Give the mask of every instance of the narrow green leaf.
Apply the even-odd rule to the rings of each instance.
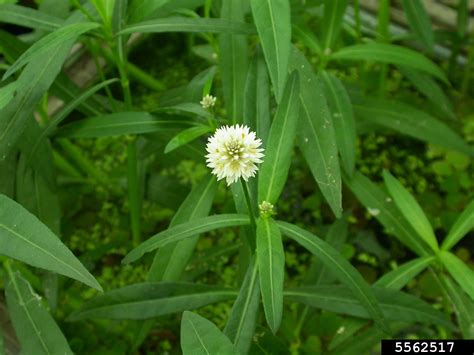
[[[122,35],[134,33],[158,33],[169,32],[218,33],[223,33],[249,35],[254,34],[255,30],[252,25],[242,22],[235,22],[226,20],[211,18],[198,18],[176,17],[170,17],[166,18],[161,18],[129,25],[123,30],[118,33],[118,35]]]
[[[359,200],[378,221],[386,228],[388,233],[393,235],[398,238],[401,242],[417,254],[421,256],[426,256],[431,254],[429,246],[421,239],[416,237],[416,232],[410,224],[408,224],[403,216],[393,203],[391,198],[380,188],[363,175],[356,172],[351,179],[345,179],[346,183]]]
[[[212,128],[203,125],[201,126],[192,127],[182,131],[173,137],[168,143],[165,148],[165,153],[169,153],[174,150],[212,131]]]
[[[455,255],[447,251],[441,251],[439,254],[440,259],[450,274],[458,283],[465,292],[469,295],[472,300],[474,300],[474,271],[467,266],[464,262]]]
[[[66,246],[43,224],[33,215],[26,210],[20,205],[3,195],[0,195],[0,253],[7,256],[20,260],[33,266],[43,268],[64,275],[82,282],[91,287],[101,290],[101,287],[94,278],[85,268]]]
[[[422,209],[416,200],[404,186],[386,170],[384,170],[383,175],[385,185],[393,199],[399,210],[406,219],[423,239],[432,249],[435,253],[440,249],[435,235],[431,225]]]
[[[226,107],[227,117],[234,123],[242,123],[243,117],[243,113],[244,91],[246,75],[248,68],[248,49],[246,37],[244,36],[232,34],[220,34],[219,39],[220,56],[219,54],[220,71],[222,76],[222,85]],[[234,0],[232,1],[226,1],[222,2],[221,15],[222,20],[235,21],[244,22],[244,0]]]
[[[330,227],[325,238],[325,242],[332,246],[336,251],[341,251],[346,240],[348,235],[348,226],[347,221],[343,218],[342,218],[335,221]],[[320,262],[319,258],[315,257],[314,268],[314,274],[310,268],[305,279],[305,284],[313,284],[315,285],[332,283],[336,279],[333,274],[331,274],[327,267],[321,262]]]
[[[328,244],[311,233],[304,230],[294,225],[284,222],[278,222],[279,227],[283,233],[297,242],[319,258],[334,275],[344,284],[348,287],[370,315],[375,321],[385,332],[390,333],[390,332],[378,303],[370,287],[360,274],[341,254]]]
[[[237,350],[244,354],[248,353],[255,331],[259,307],[260,293],[258,271],[258,263],[253,259],[250,264],[243,282],[238,296],[232,308],[230,316],[225,326],[224,333],[232,342]]]
[[[285,256],[280,231],[275,221],[270,218],[259,218],[257,221],[257,227],[256,234],[257,238],[256,247],[256,254],[259,272],[260,288],[266,319],[269,326],[273,333],[277,332],[281,322],[283,310],[283,292],[284,276]]]
[[[140,134],[166,130],[172,130],[182,128],[189,127],[189,123],[181,119],[169,118],[162,118],[154,116],[146,112],[119,112],[85,119],[71,123],[60,128],[57,133],[58,137],[87,138],[91,138],[122,135],[127,134]]]
[[[380,344],[380,341],[386,337],[377,326],[370,326],[372,327],[366,328],[362,331],[357,333],[357,335],[346,336],[341,342],[337,343],[338,345],[331,349],[330,355],[357,355],[369,353],[374,348],[376,344]],[[344,329],[344,336],[347,331],[347,326],[345,322]],[[350,320],[362,321],[356,318]],[[364,322],[364,324],[359,328],[361,328],[368,322]],[[336,333],[335,338],[339,335]]]
[[[0,160],[0,194],[6,195],[8,197],[13,198],[15,193],[15,189],[16,181],[15,173],[17,169],[17,162],[18,158],[17,154],[11,154],[8,158],[4,160]]]
[[[129,19],[130,23],[134,23],[144,19],[149,16],[154,14],[158,9],[170,1],[171,0],[134,0],[130,2],[129,9]]]
[[[181,323],[181,347],[184,355],[195,355],[226,354],[233,355],[238,354],[231,342],[213,323],[202,317],[194,313],[188,311],[184,311]]]
[[[443,242],[442,247],[443,250],[449,250],[455,245],[470,231],[474,228],[474,200],[472,200],[457,219],[452,226],[447,236]]]
[[[5,80],[22,67],[28,63],[36,60],[52,50],[57,46],[69,41],[76,41],[79,36],[100,26],[98,23],[86,22],[79,22],[66,25],[43,37],[26,50],[10,67],[3,76],[3,80]]]
[[[404,103],[392,100],[385,100],[373,98],[364,98],[355,103],[354,106],[356,117],[399,132],[423,141],[459,151],[470,156],[474,156],[474,148],[470,147],[463,139],[448,126],[433,117],[427,113]]]
[[[14,81],[0,88],[0,110],[4,108],[13,98],[18,85],[18,81]]]
[[[301,52],[294,48],[290,63],[290,67],[298,70],[300,74],[300,78],[304,78],[300,84],[300,99],[301,105],[297,143],[309,167],[316,182],[334,214],[338,219],[341,215],[342,206],[341,179],[339,161],[337,151],[336,138],[332,121],[333,121],[325,98],[323,85],[320,79],[315,75],[311,65]]]
[[[26,126],[19,140],[18,145],[25,158],[25,164],[32,167],[37,172],[41,175],[50,190],[54,191],[56,188],[56,181],[55,170],[53,160],[53,151],[49,141],[47,140],[40,141],[37,146],[32,145],[31,142],[35,142],[41,134],[41,128],[34,118],[27,121]],[[35,148],[34,152],[31,150]]]
[[[244,100],[243,123],[250,127],[262,141],[265,148],[267,145],[267,139],[271,124],[270,105],[270,85],[268,73],[262,51],[260,47],[257,47],[252,61],[248,70],[244,92],[245,92]]]
[[[388,288],[396,290],[400,290],[413,279],[421,272],[427,268],[435,260],[435,256],[428,256],[424,257],[417,258],[406,263],[389,272],[384,275],[373,284],[374,286],[382,288]]]
[[[33,112],[37,104],[52,83],[59,72],[64,61],[68,55],[73,42],[69,41],[61,46],[58,46],[42,56],[35,61],[28,64],[21,74],[18,80],[18,93],[9,104],[0,111],[0,160],[4,159],[16,145],[26,125],[27,120],[32,119]]]
[[[35,157],[36,150],[42,143],[48,135],[50,135],[63,120],[80,105],[98,91],[104,87],[118,81],[118,79],[110,79],[95,85],[79,95],[65,105],[59,113],[55,115],[41,133],[35,140],[34,144],[29,143],[32,147],[29,154],[28,159],[29,161],[34,155]]]
[[[10,277],[5,291],[9,313],[11,319],[21,347],[22,354],[73,354],[66,339],[58,326],[43,304],[39,295],[35,293],[31,285],[23,278],[19,272],[10,272]]]
[[[365,44],[358,44],[346,47],[331,55],[330,59],[351,60],[359,60],[376,61],[398,65],[402,65],[417,69],[432,75],[448,84],[448,79],[442,70],[438,66],[418,52],[401,46],[383,43],[367,43]]]
[[[311,50],[316,54],[321,55],[322,51],[321,45],[318,39],[313,32],[307,27],[300,24],[299,25],[293,24],[292,29],[293,34],[299,41],[303,42],[306,47]]]
[[[186,266],[193,252],[198,236],[195,236],[177,243],[167,245],[159,249],[155,255],[153,262],[148,275],[148,281],[178,281]],[[192,189],[175,214],[169,226],[173,227],[180,224],[207,216],[211,208],[217,188],[217,183],[214,176],[208,175],[198,184]]]
[[[229,214],[223,214],[221,215],[215,215],[194,220],[172,227],[153,236],[128,253],[125,257],[122,262],[127,263],[133,262],[139,259],[146,253],[171,243],[180,241],[198,234],[226,227],[244,225],[249,224],[249,219],[247,215]]]
[[[417,90],[422,94],[438,109],[440,114],[454,120],[457,118],[452,104],[438,83],[428,75],[419,71],[403,66],[398,66],[398,68],[403,75],[407,77]]]
[[[163,282],[159,283],[138,283],[110,291],[96,297],[86,302],[80,310],[70,315],[67,320],[74,321],[93,318],[106,319],[147,319],[192,309],[200,308],[209,304],[230,300],[235,298],[237,293],[232,290],[212,286],[189,283],[180,283]]]
[[[454,309],[458,322],[460,328],[463,335],[464,339],[474,339],[474,303],[462,290],[462,289],[447,276],[441,274],[441,279],[443,283],[445,289],[450,299]]]
[[[324,70],[319,77],[324,84],[325,92],[329,108],[332,114],[338,150],[341,156],[341,162],[347,173],[352,176],[355,166],[356,142],[356,133],[354,117],[351,102],[345,88],[338,78]]]
[[[55,30],[61,26],[64,20],[29,7],[10,4],[0,5],[0,22],[12,24],[35,29],[49,31]]]
[[[322,41],[324,50],[333,49],[343,23],[343,18],[348,2],[347,0],[340,0],[336,1],[332,0],[324,0],[324,10],[322,22],[322,27],[323,31],[322,36]]]
[[[275,96],[278,103],[284,97],[283,93],[288,73],[288,65],[291,48],[291,27],[290,4],[289,0],[250,0],[253,17],[260,39],[271,80],[275,91]]]
[[[272,124],[270,130],[263,163],[260,169],[259,176],[258,187],[259,201],[266,201],[272,203],[276,203],[281,193],[286,182],[291,161],[298,120],[299,108],[299,80],[298,73],[294,72],[290,77],[285,88],[282,100],[278,107]]]
[[[418,0],[402,0],[403,8],[410,27],[419,40],[423,44],[430,50],[432,50],[434,46],[434,37],[431,22],[428,13],[427,13],[422,1]]]
[[[385,318],[391,321],[401,321],[410,323],[419,322],[440,325],[451,329],[454,327],[442,312],[436,310],[429,304],[419,298],[404,292],[382,288],[373,288],[372,291],[382,311]],[[360,300],[355,298],[351,289],[343,286],[313,286],[294,289],[285,291],[285,299],[301,303],[328,311],[364,318],[370,318],[371,316],[365,307],[361,305]]]

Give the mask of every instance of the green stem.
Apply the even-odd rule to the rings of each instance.
[[[85,41],[84,43],[91,53],[97,72],[102,82],[106,81],[105,73],[104,72],[98,58],[99,58],[99,50],[97,45],[92,41]],[[110,86],[105,86],[105,90],[111,107],[114,111],[118,111],[118,109],[115,100],[109,87]]]
[[[248,209],[250,220],[251,226],[253,230],[256,230],[256,226],[255,213],[254,213],[252,205],[248,188],[247,183],[242,179],[240,179],[242,186],[244,194]]]
[[[299,338],[300,333],[303,325],[304,325],[304,321],[305,321],[309,311],[309,307],[307,306],[305,306],[303,310],[299,320],[295,328],[295,338]]]
[[[93,178],[97,183],[107,186],[109,185],[107,180],[101,172],[94,166],[92,162],[87,159],[79,148],[73,144],[69,140],[63,138],[55,140],[61,147],[64,151],[77,165],[81,170],[89,176]]]
[[[127,62],[127,67],[128,73],[130,77],[152,90],[158,91],[162,91],[166,88],[165,84],[158,80],[153,77],[132,63]],[[102,50],[101,53],[105,60],[110,64],[114,64],[114,57],[110,52],[106,50]]]
[[[55,165],[59,170],[68,175],[71,177],[75,178],[82,179],[83,177],[80,172],[55,150],[53,150],[53,157]]]
[[[355,0],[354,3],[354,9],[355,25],[357,37],[357,42],[360,43],[361,41],[362,36],[361,35],[361,28],[360,11],[360,7],[359,0]]]
[[[141,209],[140,193],[139,174],[138,168],[139,168],[137,156],[137,146],[136,139],[129,143],[127,148],[128,168],[128,172],[127,176],[128,180],[128,193],[130,213],[130,217],[133,241],[133,243],[136,247],[141,242],[141,225],[140,221]]]
[[[469,88],[469,84],[474,63],[474,45],[470,45],[468,52],[468,57],[466,65],[465,65],[463,78],[461,86],[461,96],[464,97],[466,96],[468,88]]]

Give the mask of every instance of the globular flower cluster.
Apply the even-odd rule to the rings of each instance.
[[[214,135],[209,138],[206,148],[208,154],[206,155],[207,166],[211,168],[213,174],[217,176],[218,180],[226,179],[227,185],[234,183],[241,177],[246,181],[251,177],[255,176],[258,169],[257,164],[262,163],[263,153],[264,149],[260,148],[262,141],[256,137],[255,132],[250,131],[249,127],[242,125],[236,125],[232,126],[224,126],[217,129]]]
[[[205,95],[200,102],[201,106],[205,109],[207,109],[212,107],[215,105],[217,98],[213,96],[209,95]]]

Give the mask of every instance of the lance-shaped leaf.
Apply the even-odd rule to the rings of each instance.
[[[417,297],[403,292],[389,289],[377,288],[373,288],[372,291],[382,311],[385,318],[392,321],[402,321],[410,323],[418,322],[441,325],[451,329],[454,328],[445,315]],[[371,318],[366,308],[362,306],[359,300],[355,298],[352,292],[349,288],[342,286],[313,286],[289,290],[285,291],[285,299],[303,303],[310,306],[333,312],[364,318]]]
[[[266,201],[274,204],[278,199],[286,182],[291,161],[299,113],[299,80],[298,73],[294,72],[288,80],[281,103],[279,105],[270,129],[264,160],[259,172],[258,191],[259,201]]]
[[[324,85],[324,90],[328,103],[329,108],[332,114],[338,150],[341,156],[341,161],[346,172],[352,176],[355,165],[356,141],[356,131],[352,105],[345,88],[339,79],[330,73],[323,71],[319,77]]]
[[[474,148],[470,147],[463,139],[448,126],[425,112],[417,109],[407,104],[392,100],[386,100],[370,98],[364,98],[354,104],[354,110],[357,118],[365,120],[380,126],[385,127],[427,142],[459,151],[470,156],[474,156]]]
[[[211,127],[203,125],[192,127],[182,131],[173,137],[168,143],[165,148],[165,153],[169,153],[174,150],[212,131]]]
[[[398,238],[401,242],[417,254],[421,256],[426,256],[432,254],[430,248],[422,239],[417,237],[416,232],[410,224],[405,219],[393,202],[392,198],[379,187],[357,171],[351,179],[347,178],[345,182],[359,200],[378,221],[386,228],[388,233],[393,235]]]
[[[256,233],[257,237],[256,250],[256,254],[259,272],[260,288],[266,319],[271,330],[276,333],[280,325],[283,311],[283,291],[285,258],[281,235],[280,231],[277,224],[273,219],[260,217],[257,221],[257,228]]]
[[[402,0],[403,7],[406,17],[411,28],[422,44],[423,43],[428,49],[432,50],[434,45],[434,37],[431,22],[428,13],[427,13],[422,1],[418,0]]]
[[[8,104],[13,98],[17,89],[18,83],[19,82],[14,81],[0,88],[0,110]]]
[[[71,40],[56,47],[36,60],[28,64],[21,74],[18,80],[18,88],[17,95],[0,112],[0,160],[4,159],[15,147],[26,126],[27,119],[32,119],[32,115],[38,102],[43,96],[50,86],[59,72],[63,63],[66,58],[73,43]]]
[[[474,201],[473,199],[454,223],[449,231],[448,235],[445,239],[442,244],[442,250],[449,250],[457,243],[470,231],[474,228]]]
[[[199,308],[213,303],[230,300],[235,298],[237,294],[234,290],[205,285],[189,283],[180,283],[163,282],[159,283],[139,283],[127,286],[107,292],[86,302],[82,308],[69,316],[68,320],[75,321],[92,318],[111,319],[148,319],[168,314]]]
[[[355,298],[359,300],[368,313],[383,330],[388,333],[390,332],[380,308],[371,288],[356,269],[338,252],[331,246],[313,234],[289,223],[279,221],[278,224],[283,234],[293,239],[319,258],[324,263],[328,270],[352,291]]]
[[[117,34],[121,35],[135,33],[152,33],[175,32],[191,32],[198,33],[202,32],[215,33],[224,33],[249,35],[255,33],[254,27],[246,23],[240,22],[236,22],[227,20],[210,18],[198,18],[176,17],[167,17],[138,23],[130,25]]]
[[[428,245],[431,247],[434,252],[438,252],[439,248],[434,232],[426,216],[416,200],[400,182],[387,171],[383,171],[383,176],[385,184],[388,190],[399,210],[407,220]]]
[[[278,103],[283,96],[283,92],[288,73],[288,65],[291,49],[291,31],[290,2],[287,0],[250,0],[254,22],[257,28],[271,80],[275,91],[275,95]]]
[[[393,289],[398,290],[402,289],[405,285],[413,279],[421,272],[427,268],[436,258],[433,256],[428,256],[424,257],[421,257],[410,261],[389,272],[384,275],[374,283],[374,286]]]
[[[228,118],[234,123],[242,123],[243,115],[243,104],[245,80],[248,66],[248,49],[246,37],[244,36],[232,34],[220,34],[219,39],[220,55],[219,55],[222,80],[222,85]],[[244,1],[240,0],[226,1],[222,2],[221,15],[222,20],[237,21],[244,21]]]
[[[119,112],[85,119],[71,123],[60,128],[57,133],[58,137],[81,138],[91,138],[122,135],[127,134],[140,134],[168,130],[172,130],[189,127],[190,124],[184,120],[168,117],[163,118],[152,115],[146,112]]]
[[[450,277],[441,274],[441,278],[444,287],[450,299],[452,304],[458,320],[459,326],[463,335],[464,339],[474,339],[474,303],[463,291],[456,283],[452,281]]]
[[[448,79],[442,70],[430,60],[421,54],[413,50],[397,45],[382,43],[368,43],[364,44],[358,44],[345,47],[330,56],[331,59],[350,60],[357,60],[376,61],[380,62],[406,66],[423,71],[447,83],[448,83]]]
[[[171,243],[180,241],[198,234],[226,227],[245,225],[249,224],[249,217],[245,215],[233,214],[223,214],[198,219],[172,227],[153,236],[141,244],[126,255],[122,262],[127,263],[133,262],[139,259],[146,253]]]
[[[6,296],[9,314],[21,346],[21,350],[23,354],[73,354],[66,339],[58,326],[43,304],[40,296],[35,293],[31,285],[23,278],[19,272],[10,272],[9,280],[6,286]]]
[[[181,347],[184,355],[199,355],[222,354],[236,355],[238,354],[231,342],[213,323],[202,317],[192,312],[184,311],[181,323]]]
[[[312,285],[329,284],[333,282],[336,278],[334,276],[322,262],[320,262],[319,258],[315,256],[313,263],[307,273],[305,280],[305,284]],[[337,251],[341,251],[346,240],[348,235],[348,228],[347,221],[343,218],[335,221],[330,227],[325,237],[325,241],[330,245]]]
[[[258,314],[260,295],[258,272],[258,264],[254,258],[250,264],[236,300],[232,308],[230,316],[225,326],[224,333],[233,343],[236,349],[243,354],[248,353],[254,334]]]
[[[244,117],[243,122],[256,132],[258,137],[262,140],[263,147],[267,147],[267,139],[271,123],[270,106],[270,85],[268,73],[261,48],[257,47],[255,54],[248,71],[245,85],[244,110]]]
[[[452,278],[456,280],[463,290],[474,300],[474,271],[467,266],[464,262],[455,255],[450,252],[446,251],[442,251],[438,254],[440,259],[452,277]]]
[[[27,156],[27,160],[30,161],[35,155],[35,154],[44,141],[56,128],[62,121],[68,117],[71,112],[72,112],[98,91],[104,87],[118,81],[118,79],[111,79],[103,82],[98,83],[85,91],[78,96],[74,98],[63,107],[61,111],[56,114],[38,136],[34,138],[34,143],[30,141],[28,143],[31,147]]]
[[[155,256],[148,275],[148,281],[178,281],[192,254],[198,239],[197,237],[186,239],[177,243],[170,244],[159,249]],[[173,227],[183,223],[207,216],[211,208],[215,193],[217,189],[217,184],[214,176],[206,176],[199,184],[195,186],[183,202],[174,216],[169,227]]]
[[[438,83],[430,76],[417,70],[403,66],[398,66],[399,71],[410,81],[412,85],[432,103],[438,110],[440,118],[444,116],[454,120],[457,118],[452,103]]]
[[[324,0],[324,12],[322,22],[322,26],[323,32],[322,37],[323,49],[332,49],[338,37],[342,24],[344,23],[343,18],[347,6],[348,0],[340,0],[336,1],[330,0]]]
[[[31,61],[33,61],[54,49],[56,47],[67,41],[75,41],[80,35],[99,27],[99,23],[87,22],[79,22],[66,25],[55,31],[45,36],[36,42],[23,53],[10,67],[3,76],[3,81],[22,67]]]
[[[60,241],[58,237],[34,216],[14,201],[3,195],[0,195],[0,254],[8,256],[24,262],[33,266],[43,268],[64,275],[82,282],[91,287],[101,290],[101,287],[95,279],[65,245]]]
[[[314,178],[335,216],[339,219],[342,209],[341,176],[334,129],[333,122],[326,100],[322,83],[314,73],[312,66],[307,60],[301,52],[294,48],[290,63],[290,67],[298,70],[300,74],[300,78],[305,78],[301,81],[300,98],[301,106],[297,139],[298,145],[311,171]]]
[[[29,7],[10,4],[2,4],[0,7],[0,22],[7,23],[40,30],[51,31],[60,27],[64,21],[63,19],[56,17]]]

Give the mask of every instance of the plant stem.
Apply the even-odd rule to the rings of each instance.
[[[102,173],[94,166],[92,162],[85,157],[80,149],[65,138],[61,138],[56,140],[56,141],[62,148],[67,155],[76,163],[79,168],[89,176],[93,178],[97,183],[107,186],[108,182]]]
[[[136,246],[141,242],[141,226],[140,221],[141,209],[139,177],[139,167],[137,157],[137,144],[135,139],[131,142],[130,142],[127,148],[128,170],[127,178],[128,182],[128,194],[130,213],[130,217],[133,241],[133,244]]]
[[[248,188],[247,183],[242,179],[240,179],[244,193],[248,209],[250,220],[251,225],[253,230],[256,230],[256,226],[255,213],[254,213],[252,205]]]
[[[361,41],[361,28],[360,11],[360,7],[359,0],[355,0],[354,3],[354,12],[355,22],[355,26],[357,37],[357,42],[360,43]]]

